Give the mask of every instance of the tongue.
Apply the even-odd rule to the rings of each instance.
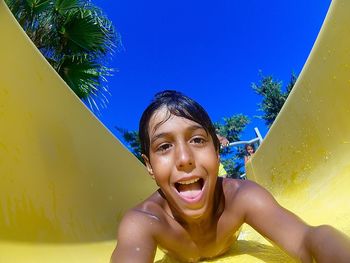
[[[201,184],[198,182],[194,183],[185,185],[183,184],[179,184],[178,189],[179,194],[184,197],[186,198],[193,199],[201,193]]]

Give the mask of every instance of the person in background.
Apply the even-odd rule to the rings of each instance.
[[[251,144],[246,144],[245,147],[245,151],[246,153],[244,157],[244,163],[246,164],[251,157],[252,157],[255,152],[255,149],[254,144],[250,143]]]

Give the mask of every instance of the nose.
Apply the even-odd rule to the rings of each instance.
[[[190,146],[185,143],[180,143],[182,144],[178,144],[176,148],[176,165],[179,170],[190,171],[193,169],[194,163],[193,153],[190,147]]]

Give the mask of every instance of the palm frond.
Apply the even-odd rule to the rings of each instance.
[[[79,1],[77,0],[56,0],[55,3],[54,7],[55,11],[56,12],[62,15],[66,14],[65,13],[70,11],[70,10],[79,8]]]
[[[112,70],[88,60],[79,59],[78,61],[71,57],[65,57],[58,70],[58,72],[61,76],[72,89],[81,99],[85,99],[91,95],[97,97],[100,93],[104,93],[108,94],[108,90],[105,86],[103,82],[104,76],[111,75]]]
[[[70,53],[74,53],[89,52],[94,54],[105,55],[109,52],[114,48],[113,41],[115,38],[114,29],[110,27],[96,23],[96,20],[89,11],[83,11],[80,9],[76,9],[70,13],[67,17],[67,19],[60,29],[60,32],[63,39],[61,43],[64,43],[63,52],[70,54]]]
[[[33,13],[37,15],[45,11],[45,10],[49,10],[51,9],[53,5],[53,1],[51,0],[26,0],[26,2],[28,6],[28,8],[30,8]]]
[[[49,62],[75,93],[82,99],[88,102],[91,108],[99,110],[99,106],[106,107],[108,101],[107,97],[110,95],[106,83],[106,77],[111,76],[113,70],[105,66],[107,61],[105,59],[108,54],[112,54],[120,42],[120,39],[115,30],[111,22],[103,13],[100,9],[96,7],[88,0],[5,0],[13,13],[25,31]]]

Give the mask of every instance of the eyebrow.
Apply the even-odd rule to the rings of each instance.
[[[151,138],[150,142],[151,144],[158,139],[166,136],[168,133],[160,133],[152,137]]]
[[[163,133],[156,134],[156,135],[151,137],[150,142],[151,144],[158,139],[166,136],[170,133],[167,132],[163,132]],[[190,126],[187,129],[191,131],[194,131],[199,129],[204,130],[208,135],[208,133],[204,128],[204,127],[198,124],[194,124]]]

